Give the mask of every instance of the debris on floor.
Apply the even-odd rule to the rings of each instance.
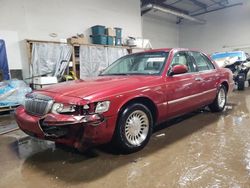
[[[156,134],[155,138],[156,137],[161,137],[165,136],[165,133],[160,133],[162,134]]]

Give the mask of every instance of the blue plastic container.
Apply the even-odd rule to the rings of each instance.
[[[107,36],[107,45],[113,45],[113,43],[114,41],[112,36]]]
[[[105,35],[93,35],[92,38],[92,42],[93,44],[97,44],[106,45],[107,43],[107,36]]]
[[[118,28],[116,27],[114,28],[116,32],[116,37],[118,38],[122,38],[122,28]]]
[[[96,25],[92,27],[91,26],[92,31],[92,35],[105,35],[105,26],[100,25]]]
[[[115,37],[115,45],[117,46],[121,46],[122,44],[122,39],[117,37]]]

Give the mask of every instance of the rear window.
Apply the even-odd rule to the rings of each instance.
[[[205,71],[215,69],[215,68],[212,62],[204,55],[198,52],[191,52],[191,54],[195,60],[195,62],[197,66],[198,71]]]

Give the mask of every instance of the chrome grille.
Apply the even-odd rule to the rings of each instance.
[[[48,113],[51,109],[54,102],[52,98],[48,96],[43,95],[34,93],[27,95],[25,99],[25,109],[27,113],[33,115],[42,116]]]

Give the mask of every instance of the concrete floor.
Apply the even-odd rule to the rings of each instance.
[[[56,148],[52,142],[42,141],[30,138],[20,131],[15,131],[0,137],[0,187],[16,187],[20,188],[47,187],[103,187],[113,187],[117,188],[122,187],[194,187],[250,187],[250,125],[249,121],[250,113],[250,87],[243,91],[236,91],[231,95],[227,109],[222,113],[211,113],[206,111],[193,113],[189,115],[167,123],[161,126],[161,129],[154,133],[149,144],[142,151],[128,155],[116,155],[108,152],[108,148],[96,148],[86,154],[81,154]],[[12,116],[0,117],[0,124],[13,124]]]

